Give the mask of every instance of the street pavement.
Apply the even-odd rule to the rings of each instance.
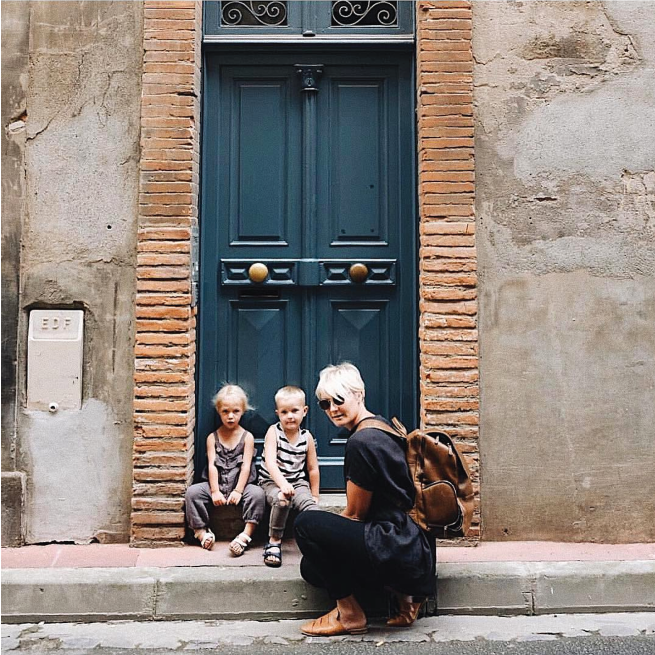
[[[294,542],[284,542],[284,565],[277,570],[263,566],[261,544],[253,546],[239,559],[229,556],[226,542],[218,542],[210,553],[196,546],[145,549],[119,545],[67,545],[55,544],[2,550],[2,621],[8,623],[132,620],[281,620],[316,616],[332,607],[325,593],[306,584],[299,575],[300,555]],[[638,612],[655,610],[655,544],[628,544],[614,545],[537,542],[483,542],[477,545],[437,547],[438,614],[525,615],[589,612]],[[387,610],[385,598],[369,598],[369,616],[383,616]]]
[[[251,654],[301,653],[342,654],[388,653],[414,655],[498,655],[508,653],[515,655],[610,655],[653,655],[655,651],[655,612],[639,613],[581,614],[503,617],[491,616],[443,616],[420,619],[409,629],[394,630],[385,627],[383,622],[371,622],[369,632],[365,635],[330,638],[303,637],[299,629],[303,621],[293,620],[261,622],[253,621],[207,621],[68,623],[2,625],[2,653],[40,653],[71,655],[94,652],[98,655],[141,653],[148,655],[185,651]]]

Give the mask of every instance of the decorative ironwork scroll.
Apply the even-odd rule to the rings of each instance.
[[[221,26],[226,27],[256,26],[279,27],[287,25],[287,1],[277,0],[222,0],[221,5]]]
[[[392,27],[397,25],[398,17],[398,0],[380,0],[368,1],[346,0],[333,0],[331,22],[333,27],[363,26],[368,27]]]

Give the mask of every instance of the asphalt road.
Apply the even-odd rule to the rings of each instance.
[[[655,635],[628,637],[607,637],[593,636],[578,638],[556,638],[550,641],[533,641],[523,642],[491,641],[426,643],[399,642],[378,644],[374,642],[359,642],[345,641],[326,643],[302,643],[282,645],[262,644],[246,646],[221,646],[217,648],[192,650],[197,655],[295,655],[316,653],[322,655],[528,655],[655,655]],[[101,648],[74,650],[52,648],[53,643],[44,643],[35,648],[20,649],[21,655],[36,655],[42,653],[46,655],[179,655],[180,650],[166,649],[109,649]]]
[[[301,633],[302,620],[266,621],[121,621],[86,623],[2,624],[2,655],[170,655],[184,653],[199,655],[292,655],[296,654],[351,655],[493,655],[655,655],[655,612],[635,613],[569,614],[503,617],[497,616],[444,616],[423,618],[407,630],[389,629],[381,622],[372,622],[366,635],[331,638],[306,638]]]

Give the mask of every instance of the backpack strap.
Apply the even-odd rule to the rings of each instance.
[[[362,429],[369,428],[377,429],[393,436],[405,439],[407,434],[406,429],[395,416],[392,420],[393,426],[389,425],[385,422],[375,418],[366,418],[359,422],[355,428],[354,433]]]

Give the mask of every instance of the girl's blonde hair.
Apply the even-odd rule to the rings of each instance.
[[[225,402],[227,398],[234,398],[239,400],[242,404],[244,412],[252,408],[249,404],[249,400],[247,394],[240,386],[231,384],[226,384],[217,392],[213,399],[213,404],[217,411],[219,411],[220,406]]]
[[[316,388],[316,396],[319,400],[325,397],[344,399],[349,395],[356,393],[360,393],[363,401],[365,397],[365,385],[358,369],[352,364],[348,362],[344,362],[337,365],[332,365],[325,368],[321,371],[318,384]]]

